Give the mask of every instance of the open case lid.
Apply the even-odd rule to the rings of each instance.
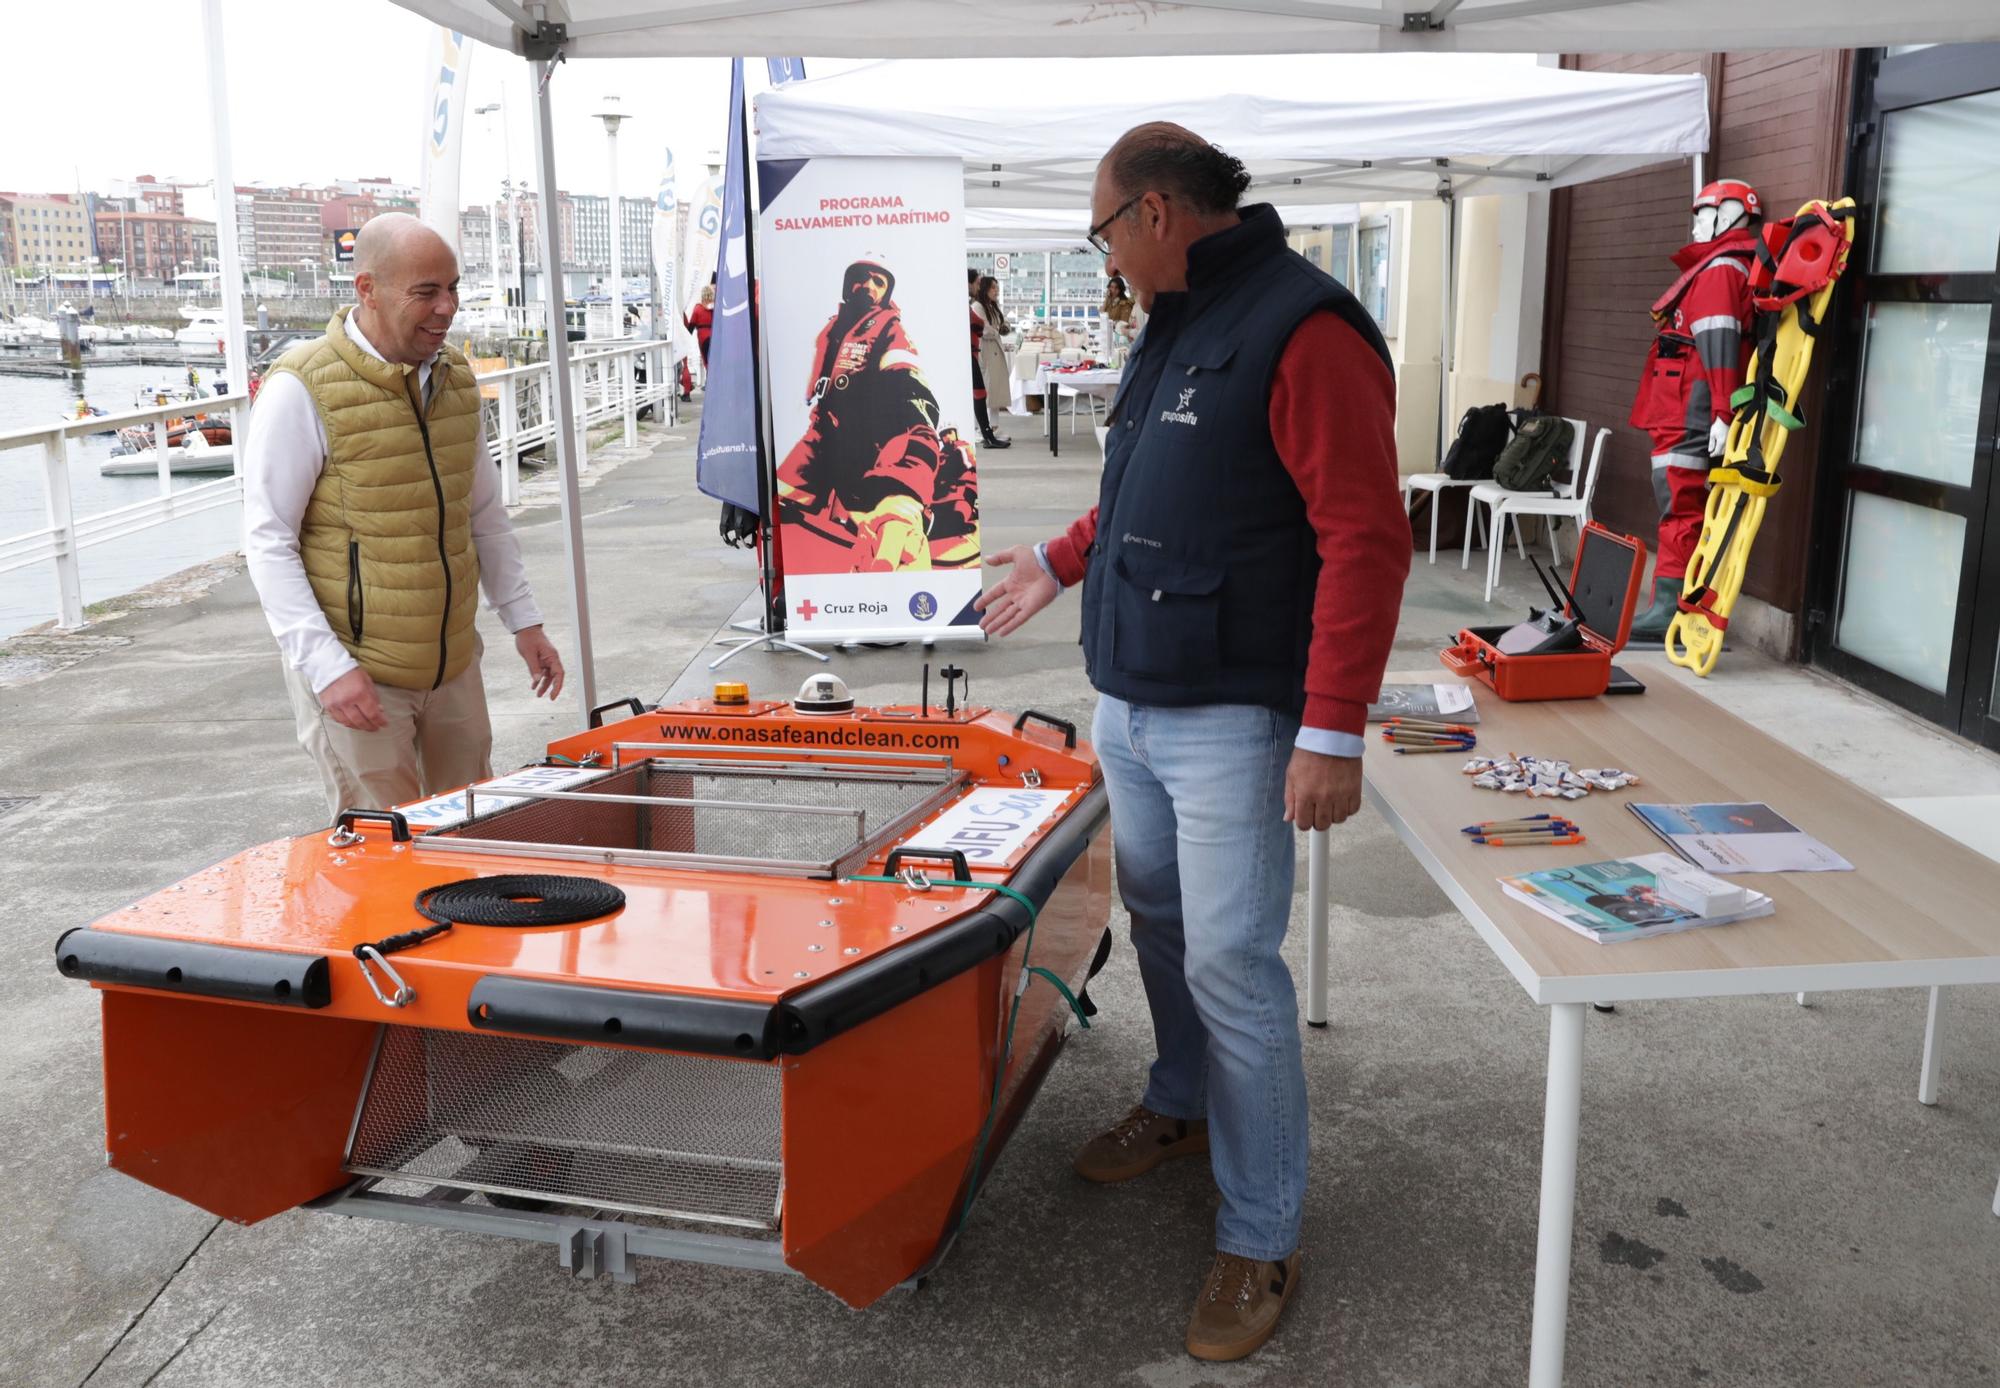
[[[1644,574],[1647,547],[1635,536],[1618,534],[1592,521],[1583,526],[1570,585],[1577,615],[1585,631],[1605,642],[1614,653],[1626,644]]]

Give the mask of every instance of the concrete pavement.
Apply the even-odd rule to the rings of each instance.
[[[1378,817],[1366,809],[1333,839],[1333,1026],[1305,1035],[1314,1142],[1302,1284],[1285,1326],[1264,1352],[1237,1366],[1200,1366],[1179,1348],[1188,1304],[1207,1258],[1214,1194],[1203,1163],[1187,1161],[1120,1188],[1087,1187],[1067,1170],[1071,1148],[1134,1101],[1151,1048],[1145,1006],[1127,942],[1092,989],[1104,1020],[1069,1048],[1002,1159],[949,1260],[924,1288],[855,1314],[800,1280],[679,1265],[643,1265],[637,1286],[569,1280],[547,1248],[293,1212],[249,1229],[227,1225],[103,1168],[95,994],[56,975],[49,947],[58,933],[247,846],[320,823],[317,781],[293,738],[275,653],[240,573],[191,601],[101,624],[83,661],[0,691],[0,799],[31,796],[0,827],[0,1265],[0,1385],[202,1385],[826,1384],[1449,1385],[1518,1384],[1526,1378],[1546,1024]],[[1953,996],[1943,1104],[1914,1103],[1924,1004],[1920,993],[1830,994],[1803,1010],[1784,997],[1651,1006],[1590,1018],[1569,1355],[1571,1384],[1948,1385],[2000,1382],[2000,1223],[1989,1211],[2000,1163],[2000,1009],[1990,991]],[[710,637],[750,596],[754,564],[716,539],[713,506],[692,489],[691,428],[649,431],[643,448],[584,492],[601,700],[704,689]],[[1730,701],[1886,795],[2000,792],[2000,765],[1821,677],[1733,653],[1703,693]],[[968,667],[979,703],[1040,708],[1086,724],[1092,705],[1075,646],[1075,596],[1002,645],[932,653]],[[1021,420],[1014,449],[983,458],[988,548],[1047,535],[1090,503],[1098,461],[1087,443],[1052,461]],[[486,631],[499,766],[521,764],[578,723],[573,703],[532,705],[504,634]],[[1417,556],[1396,663],[1427,666],[1444,634],[1483,614],[1477,582]],[[550,505],[516,519],[552,631],[567,632],[560,532]],[[840,652],[832,665],[866,701],[914,694],[921,650]],[[755,654],[727,667],[759,693],[789,694],[816,662]]]

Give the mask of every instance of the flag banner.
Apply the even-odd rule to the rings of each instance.
[[[802,57],[795,58],[767,58],[767,72],[770,84],[774,87],[782,86],[792,82],[804,80],[806,76],[805,65]]]
[[[766,164],[760,172],[765,201],[758,244],[766,316],[765,329],[788,637],[808,642],[981,636],[970,604],[980,590],[979,503],[972,408],[970,310],[965,292],[963,168],[953,160],[838,157]]]
[[[723,178],[720,253],[716,260],[714,317],[696,461],[696,484],[704,494],[761,515],[758,479],[758,415],[750,315],[752,290],[748,272],[748,224],[743,75],[742,59],[732,60],[729,136]]]
[[[425,128],[420,187],[420,218],[439,233],[454,250],[459,251],[459,193],[461,154],[467,113],[472,45],[463,34],[439,25],[432,42],[426,80]]]
[[[679,277],[679,255],[674,155],[671,148],[666,148],[663,172],[657,190],[651,228],[651,251],[658,287],[652,300],[655,320],[652,336],[675,343],[675,357],[686,355],[679,348],[685,333],[680,318]]]

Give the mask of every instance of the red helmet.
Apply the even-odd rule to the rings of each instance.
[[[1761,218],[1761,202],[1755,189],[1746,182],[1730,179],[1723,179],[1708,183],[1696,195],[1692,204],[1693,211],[1707,207],[1719,209],[1723,202],[1733,200],[1740,202],[1752,218]]]

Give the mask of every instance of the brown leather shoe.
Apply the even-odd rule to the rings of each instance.
[[[1204,1361],[1230,1361],[1247,1357],[1261,1347],[1273,1334],[1286,1303],[1297,1285],[1301,1256],[1297,1250],[1282,1262],[1262,1262],[1218,1252],[1198,1294],[1186,1335],[1186,1348],[1191,1355]]]
[[[1173,1158],[1206,1153],[1209,1149],[1207,1120],[1182,1120],[1154,1113],[1142,1106],[1135,1106],[1123,1120],[1085,1143],[1072,1162],[1075,1171],[1085,1179],[1100,1183],[1118,1183],[1138,1176]]]

